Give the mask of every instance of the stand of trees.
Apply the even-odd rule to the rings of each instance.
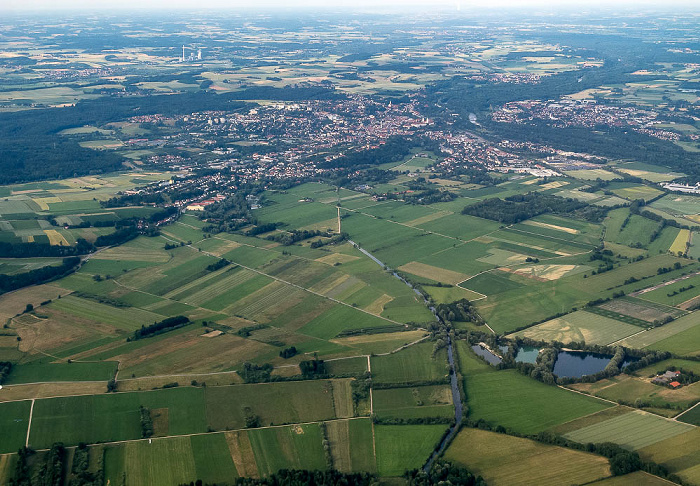
[[[427,472],[421,469],[412,470],[405,473],[404,477],[408,482],[409,486],[428,486],[440,484],[459,486],[486,486],[485,480],[480,476],[476,476],[467,469],[443,460],[437,460]]]
[[[133,337],[127,339],[127,341],[136,340],[148,337],[175,329],[189,323],[190,319],[188,317],[180,315],[180,316],[169,317],[159,322],[154,322],[154,324],[147,326],[142,325],[142,327],[134,332]]]

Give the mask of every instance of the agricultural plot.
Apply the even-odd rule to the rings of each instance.
[[[451,390],[448,385],[435,385],[418,387],[386,389],[377,389],[373,391],[374,413],[381,418],[400,418],[441,417],[451,417],[454,413]]]
[[[76,297],[69,295],[53,302],[47,306],[50,309],[56,309],[62,312],[98,322],[105,323],[120,329],[131,331],[136,329],[143,325],[159,321],[162,319],[160,315],[139,309],[135,308],[121,308],[99,303],[93,300]]]
[[[335,388],[332,381],[318,381],[286,382],[278,383],[241,385],[226,387],[207,387],[205,395],[207,424],[215,430],[245,428],[247,417],[257,416],[261,424],[265,426],[279,424],[308,422],[336,418],[340,410],[336,411],[333,396]]]
[[[390,325],[394,325],[394,322],[388,321],[345,305],[336,304],[327,311],[310,321],[299,330],[300,333],[323,339],[330,339],[335,337],[343,331],[356,330],[363,330],[375,328],[380,328]]]
[[[466,428],[461,430],[445,453],[445,459],[463,465],[475,474],[481,475],[490,484],[497,485],[528,484],[548,485],[573,484],[584,484],[610,475],[608,460],[602,457],[565,448],[547,445],[529,440],[477,429]]]
[[[643,459],[653,461],[668,468],[670,472],[676,474],[684,480],[696,485],[700,480],[700,466],[697,459],[700,452],[700,428],[694,428],[693,430],[658,442],[652,445],[642,448],[637,451]]]
[[[203,411],[205,403],[203,390],[198,388],[177,388],[145,392],[123,393],[112,395],[95,395],[42,399],[35,402],[29,441],[34,448],[47,448],[59,440],[67,445],[76,445],[80,442],[93,443],[120,440],[136,439],[141,437],[140,414],[139,409],[141,405],[151,409],[168,409],[168,417],[166,435],[175,435],[202,432],[206,432],[206,422]]]
[[[325,455],[322,443],[322,435],[318,424],[308,424],[285,427],[279,427],[248,431],[248,436],[255,459],[258,471],[261,476],[267,476],[276,472],[281,469],[293,469],[322,470],[326,468]]]
[[[686,424],[680,423],[645,412],[637,411],[632,412],[608,419],[602,422],[565,434],[564,437],[579,443],[587,443],[614,442],[625,448],[636,450],[689,431],[694,428]]]
[[[194,460],[190,437],[179,437],[166,439],[153,439],[150,443],[146,441],[131,442],[117,446],[108,446],[105,451],[105,477],[108,482],[117,482],[126,478],[127,484],[144,485],[162,485],[180,483],[190,481],[197,477],[197,470]]]
[[[537,340],[566,342],[583,341],[589,344],[596,344],[607,345],[625,338],[642,330],[637,326],[585,311],[577,311],[558,318],[553,319],[511,335],[526,337]]]
[[[700,410],[698,407],[694,407],[681,415],[678,419],[682,422],[698,426],[700,426]]]
[[[700,313],[695,312],[679,318],[672,322],[625,339],[621,344],[625,346],[637,348],[646,348],[669,351],[679,355],[698,355],[700,347]]]
[[[533,434],[570,420],[608,408],[610,404],[597,399],[573,393],[560,388],[546,385],[522,375],[513,370],[508,370],[489,373],[475,374],[466,378],[466,392],[472,420],[483,419],[492,424],[506,427],[523,434]]]
[[[400,426],[384,425],[377,425],[375,430],[377,457],[377,468],[380,476],[401,476],[405,471],[420,468],[426,461],[438,443],[446,429],[446,425],[404,425]]]
[[[359,420],[340,420],[326,423],[326,430],[331,449],[334,468],[342,472],[376,472],[376,459],[374,453],[372,423],[368,418]]]
[[[422,382],[432,380],[440,380],[446,378],[447,368],[446,352],[442,350],[432,357],[432,343],[420,343],[397,352],[384,356],[375,356],[371,358],[371,368],[373,379],[379,383],[401,383]]]

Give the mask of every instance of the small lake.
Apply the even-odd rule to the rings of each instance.
[[[502,360],[501,358],[495,355],[485,348],[479,345],[473,345],[472,350],[478,355],[484,357],[487,362],[492,365],[498,365]]]
[[[606,367],[612,356],[608,355],[586,352],[580,352],[560,351],[554,367],[553,373],[559,377],[566,377],[579,378],[586,375],[591,375],[601,371]]]
[[[537,356],[539,355],[540,349],[535,347],[529,346],[523,346],[518,349],[515,357],[515,361],[518,362],[534,364],[536,363]]]

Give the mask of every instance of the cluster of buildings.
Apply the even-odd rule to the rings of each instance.
[[[524,124],[535,121],[542,121],[551,126],[559,128],[574,127],[594,128],[600,126],[630,128],[638,132],[664,140],[676,141],[681,138],[681,134],[656,126],[663,123],[658,112],[630,106],[618,106],[602,104],[590,99],[576,100],[568,99],[558,100],[527,100],[506,103],[503,107],[492,114],[492,119],[498,122]]]
[[[656,384],[665,385],[675,389],[681,387],[682,385],[678,380],[681,375],[681,371],[667,371],[662,374],[658,375],[651,381]]]

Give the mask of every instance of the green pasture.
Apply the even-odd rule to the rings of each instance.
[[[384,356],[371,356],[371,368],[373,380],[379,383],[408,383],[432,380],[443,380],[447,374],[447,367],[446,352],[442,349],[433,359],[432,354],[433,344],[428,342],[414,345],[397,352]]]
[[[441,438],[446,429],[446,425],[403,425],[399,426],[387,425],[375,425],[377,464],[379,475],[393,477],[403,475],[404,471],[420,468],[427,460]]]
[[[466,391],[470,413],[470,418],[474,420],[483,419],[494,425],[501,425],[523,434],[533,434],[570,420],[608,408],[611,405],[602,401],[538,382],[513,370],[507,370],[491,373],[481,373],[466,377]]]

